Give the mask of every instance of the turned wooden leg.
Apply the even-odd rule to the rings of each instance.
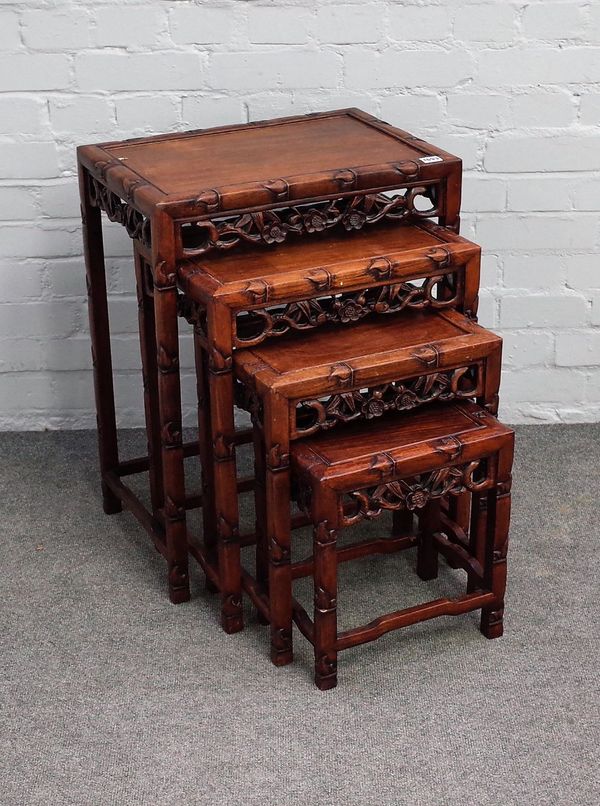
[[[503,633],[504,600],[507,572],[507,552],[508,548],[511,502],[511,471],[513,452],[512,447],[500,450],[498,457],[498,478],[496,486],[488,495],[488,521],[485,566],[485,586],[495,594],[495,602],[490,606],[482,609],[480,629],[484,636],[490,639],[500,637]]]
[[[218,568],[217,541],[217,535],[211,431],[210,423],[211,419],[209,379],[208,355],[202,340],[202,334],[198,326],[194,326],[194,351],[196,375],[198,432],[199,442],[199,454],[201,469],[202,503],[203,541],[207,558],[214,567]],[[205,582],[206,589],[213,594],[219,590],[207,576]]]
[[[268,549],[269,569],[268,585],[271,621],[271,661],[279,667],[293,661],[292,624],[291,528],[290,498],[289,431],[287,402],[272,392],[265,400],[264,413],[264,427],[266,474],[266,517],[265,532]]]
[[[337,555],[336,551],[337,533],[337,502],[332,494],[320,492],[316,495],[327,499],[317,503],[313,511],[313,518],[330,514],[314,524],[313,534],[314,578],[314,635],[315,683],[320,690],[327,690],[337,686]]]
[[[90,197],[87,171],[79,164],[79,182],[88,303],[97,423],[98,441],[104,513],[111,514],[122,511],[121,501],[110,489],[103,478],[107,472],[117,472],[119,463],[111,351],[101,213],[100,209],[92,205]]]
[[[185,602],[190,599],[185,501],[184,462],[182,439],[181,404],[177,307],[177,291],[175,283],[175,263],[173,241],[173,223],[164,213],[160,212],[153,217],[152,228],[154,286],[153,292],[156,328],[158,379],[158,407],[160,428],[164,499],[163,513],[168,571],[169,596],[173,603]]]
[[[151,269],[136,248],[134,252],[140,344],[144,393],[144,404],[149,465],[150,494],[153,511],[157,513],[164,505],[164,498],[162,482],[161,439],[158,405],[158,373],[154,307]]]
[[[266,539],[266,471],[264,438],[259,424],[253,417],[254,475],[255,473],[254,494],[256,521],[255,529],[256,533],[256,579],[262,591],[268,593],[269,571],[269,562],[268,545]],[[269,624],[268,619],[257,609],[257,620],[263,624]]]
[[[221,597],[221,625],[226,633],[231,634],[243,630],[243,622],[237,481],[236,472],[234,409],[232,357],[231,312],[217,303],[212,303],[207,312],[211,446],[217,540],[218,568]]]
[[[419,515],[419,531],[417,545],[417,575],[423,580],[430,580],[438,577],[438,554],[434,540],[434,533],[439,529],[440,499],[435,499],[428,502]]]

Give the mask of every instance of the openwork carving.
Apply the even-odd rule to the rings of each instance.
[[[328,323],[345,324],[356,322],[372,313],[397,313],[405,308],[416,309],[432,308],[441,309],[455,306],[458,298],[458,287],[455,273],[437,275],[420,281],[410,281],[371,288],[358,291],[305,300],[267,308],[257,309],[239,314],[236,318],[236,339],[242,346],[253,346],[270,337],[283,335],[291,330],[309,330]]]
[[[350,525],[365,519],[373,519],[379,516],[383,510],[398,510],[405,509],[412,511],[422,508],[431,500],[451,495],[457,495],[466,491],[479,492],[491,488],[495,480],[489,475],[486,460],[477,460],[464,465],[450,466],[404,479],[381,484],[371,488],[352,492],[346,496],[342,516],[344,525]]]
[[[149,248],[151,244],[151,221],[140,212],[123,200],[95,178],[90,175],[89,180],[89,191],[91,204],[99,208],[105,212],[110,221],[118,223],[125,228],[130,238],[138,240],[145,246]]]
[[[409,217],[434,217],[438,215],[437,186],[432,185],[409,188],[392,196],[382,194],[369,194],[271,210],[248,213],[218,220],[194,222],[182,225],[181,231],[184,256],[199,256],[213,249],[229,249],[242,242],[266,245],[283,243],[290,234],[302,235],[325,231],[339,225],[349,231],[362,229],[365,225],[374,224],[384,219],[397,221]],[[422,200],[428,202],[426,209],[422,209]]]
[[[197,333],[207,338],[207,312],[205,307],[187,296],[182,294],[178,294],[177,299],[178,315],[186,320],[189,324],[193,326]]]
[[[359,419],[375,419],[391,411],[409,411],[421,405],[438,400],[443,401],[474,397],[480,394],[480,364],[473,365],[442,372],[433,373],[370,388],[337,393],[326,398],[301,401],[296,408],[296,435],[304,437],[321,430],[331,429],[340,423],[347,423]]]
[[[250,413],[253,425],[262,428],[264,419],[264,409],[262,401],[254,392],[250,387],[236,379],[234,381],[234,402],[235,406]]]

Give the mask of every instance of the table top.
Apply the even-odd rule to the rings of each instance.
[[[410,417],[391,417],[380,421],[375,430],[370,422],[347,426],[341,439],[339,431],[323,432],[318,436],[294,443],[291,449],[291,460],[296,471],[320,480],[328,479],[332,486],[351,489],[354,483],[385,482],[387,477],[409,472],[411,467],[419,463],[431,462],[432,467],[454,464],[459,457],[462,464],[498,449],[502,443],[513,438],[514,432],[475,404],[470,402],[433,405],[411,413]],[[454,461],[449,461],[448,454],[453,444],[458,452]],[[444,444],[448,446],[448,452],[443,449]]]
[[[155,203],[194,201],[208,212],[237,209],[291,199],[310,198],[335,192],[397,186],[413,181],[443,177],[461,170],[461,160],[357,109],[345,109],[295,117],[80,147],[79,158],[93,175],[98,176],[123,197],[123,192],[139,191],[142,184],[153,191]]]
[[[254,300],[244,295],[250,285],[251,292],[257,282],[266,287],[265,295],[271,303],[299,285],[310,292],[315,270],[321,276],[327,271],[332,285],[350,288],[366,276],[378,277],[372,272],[389,270],[389,279],[399,281],[403,276],[403,269],[421,268],[442,273],[431,258],[449,256],[451,265],[460,265],[480,253],[480,248],[470,241],[427,220],[405,226],[394,222],[368,226],[360,231],[322,232],[303,238],[290,238],[284,245],[246,247],[232,252],[214,252],[206,256],[185,261],[178,269],[178,281],[182,288],[191,298],[203,301],[215,295],[228,304],[243,306]]]
[[[385,384],[409,372],[443,371],[464,361],[469,364],[501,348],[501,338],[456,311],[405,311],[398,314],[374,315],[368,320],[342,328],[335,325],[328,325],[307,333],[281,337],[257,346],[236,351],[234,358],[236,373],[247,382],[265,391],[272,390],[285,397],[308,396],[332,390],[341,392],[334,368],[339,367],[352,374],[352,383],[348,380],[347,386]]]

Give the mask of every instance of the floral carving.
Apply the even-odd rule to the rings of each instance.
[[[291,330],[308,330],[327,323],[345,324],[357,321],[373,313],[397,313],[405,308],[422,309],[429,307],[440,309],[455,306],[457,299],[457,287],[454,274],[444,274],[427,278],[422,283],[411,281],[376,287],[356,292],[343,293],[244,312],[238,315],[236,320],[237,340],[240,345],[253,346],[270,337],[282,335]]]
[[[150,247],[151,241],[151,221],[133,207],[122,200],[94,177],[89,176],[89,185],[90,200],[92,204],[105,212],[110,221],[121,224],[126,230],[130,238],[138,240],[146,247]]]
[[[423,508],[429,501],[451,495],[458,495],[466,491],[479,492],[489,489],[493,486],[494,480],[489,474],[485,460],[477,460],[464,465],[450,466],[411,477],[385,483],[370,488],[352,492],[347,496],[343,519],[344,525],[350,525],[362,520],[376,518],[385,510],[407,510],[412,511]]]
[[[345,214],[342,218],[342,223],[347,231],[361,229],[367,221],[367,216],[362,210],[356,209],[352,209]]]
[[[326,215],[323,211],[313,208],[303,214],[303,221],[304,227],[307,233],[311,233],[324,231],[327,227],[327,219]]]
[[[400,220],[410,216],[421,217],[434,217],[438,215],[436,186],[411,187],[391,196],[383,194],[369,194],[271,210],[247,213],[234,217],[200,221],[182,225],[183,254],[188,257],[201,255],[213,249],[229,249],[242,242],[267,245],[283,243],[290,234],[310,234],[341,225],[348,231],[361,229],[366,225],[375,223],[383,219]],[[417,196],[428,198],[432,206],[427,210],[419,210],[416,205]]]
[[[273,220],[265,222],[263,229],[262,236],[266,244],[281,243],[285,241],[287,234],[290,228],[287,224]]]
[[[363,315],[363,307],[358,300],[352,299],[341,299],[334,304],[340,323],[357,322]]]
[[[324,399],[304,400],[297,404],[296,413],[296,434],[306,436],[321,430],[331,429],[340,423],[346,423],[358,419],[373,419],[381,416],[390,411],[406,411],[436,400],[445,401],[456,399],[476,397],[481,391],[480,367],[477,363],[469,366],[446,371],[433,373],[362,390],[354,390],[334,394]]]

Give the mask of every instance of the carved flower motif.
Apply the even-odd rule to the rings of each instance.
[[[423,488],[414,489],[406,495],[405,503],[407,508],[412,511],[418,508],[421,508],[425,506],[429,498],[429,494],[427,490]]]
[[[265,222],[262,232],[263,239],[267,244],[278,243],[282,243],[285,241],[289,227],[281,222],[274,221],[270,222]]]
[[[366,401],[363,407],[363,413],[368,420],[383,415],[385,411],[385,403],[379,398],[373,398]]]
[[[325,215],[320,211],[316,209],[311,209],[303,215],[303,221],[305,229],[309,233],[325,231],[327,224],[327,220]]]
[[[418,403],[418,399],[417,395],[413,392],[409,390],[404,390],[396,397],[395,401],[395,405],[396,409],[401,410],[410,409],[415,407]]]
[[[344,227],[349,231],[353,229],[360,230],[366,221],[367,217],[365,213],[357,209],[352,209],[345,214],[342,220]]]
[[[360,319],[364,312],[364,307],[354,300],[351,299],[340,301],[336,306],[339,319],[342,323],[355,322]]]

